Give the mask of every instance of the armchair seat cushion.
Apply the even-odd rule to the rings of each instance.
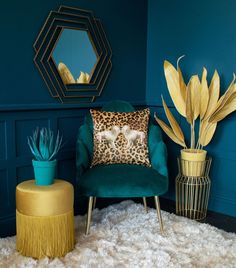
[[[80,194],[85,196],[108,197],[139,197],[158,196],[166,192],[168,188],[168,178],[160,174],[154,169],[147,167],[139,165],[119,164],[112,164],[110,165],[99,165],[89,169],[80,177],[78,184],[78,189]]]

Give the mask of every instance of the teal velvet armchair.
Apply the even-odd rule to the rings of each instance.
[[[90,168],[93,152],[93,123],[90,114],[88,114],[85,119],[85,123],[80,127],[77,140],[76,155],[77,179],[78,190],[80,195],[89,197],[88,211],[86,229],[86,234],[88,234],[90,225],[92,210],[95,206],[97,196],[98,197],[109,198],[113,197],[114,198],[124,197],[128,198],[137,197],[142,197],[146,212],[147,208],[146,197],[154,197],[161,232],[163,232],[163,227],[160,208],[159,197],[167,191],[168,187],[167,154],[165,145],[162,140],[162,136],[159,127],[149,122],[148,139],[149,156],[151,163],[151,168],[139,165],[118,164],[100,165]],[[109,103],[102,108],[103,111],[124,112],[131,112],[136,110],[128,103],[123,101],[114,101]]]

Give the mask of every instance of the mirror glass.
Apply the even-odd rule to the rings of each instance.
[[[65,85],[70,84],[78,84],[89,83],[94,70],[98,59],[96,51],[90,38],[86,30],[80,30],[64,28],[56,45],[53,51],[52,56],[57,67],[60,75]]]

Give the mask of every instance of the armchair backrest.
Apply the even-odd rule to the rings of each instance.
[[[149,125],[148,136],[148,141],[149,157],[151,162],[152,168],[158,171],[162,175],[168,177],[167,166],[167,154],[166,147],[162,139],[162,136],[160,128],[152,123],[150,119]],[[92,118],[89,112],[85,118],[84,125],[80,126],[77,142],[77,147],[76,151],[77,155],[77,173],[79,168],[83,170],[89,167],[92,158],[93,152],[93,125]],[[112,101],[103,106],[102,111],[119,112],[131,112],[135,111],[134,107],[130,103],[123,101]],[[82,171],[78,172],[81,173]]]

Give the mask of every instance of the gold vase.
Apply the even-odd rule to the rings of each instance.
[[[191,149],[182,149],[181,152],[181,164],[182,174],[185,176],[202,176],[204,172],[205,168],[205,162],[207,151],[203,150]]]

